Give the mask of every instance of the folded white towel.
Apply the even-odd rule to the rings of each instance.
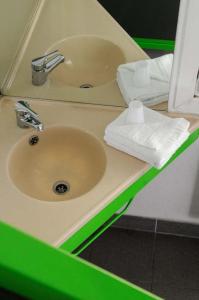
[[[127,123],[128,108],[115,120],[106,127],[104,139],[110,146],[112,146],[117,149],[125,152],[149,163],[157,168],[161,168],[169,159],[189,136],[188,130],[190,123],[186,120],[182,118],[178,118],[174,119],[161,114],[148,108],[144,107],[144,123]]]
[[[124,99],[128,105],[131,100],[139,100],[148,105],[153,105],[167,100],[169,91],[169,82],[171,74],[173,58],[173,54],[169,54],[153,59],[149,59],[130,63],[124,64],[119,66],[117,72],[117,82]]]

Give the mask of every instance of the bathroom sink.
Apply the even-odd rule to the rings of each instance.
[[[108,207],[114,199],[148,169],[148,165],[133,157],[106,145],[103,139],[106,126],[116,118],[123,111],[122,107],[117,107],[75,103],[37,99],[31,99],[27,100],[31,108],[38,114],[44,125],[44,131],[40,132],[31,128],[21,128],[17,126],[15,111],[18,99],[4,97],[1,101],[0,122],[0,128],[7,128],[0,131],[0,137],[2,142],[0,160],[1,164],[0,173],[0,219],[19,228],[28,233],[55,246],[60,245],[90,220],[106,207]]]
[[[78,197],[86,193],[94,187],[100,180],[103,176],[106,166],[106,156],[102,145],[94,136],[82,130],[70,127],[52,127],[46,129],[42,132],[36,133],[36,136],[27,135],[20,140],[15,146],[10,155],[8,166],[9,175],[13,182],[20,191],[34,198],[49,201],[54,201],[67,200]]]
[[[79,36],[75,37],[69,38],[53,45],[47,52],[58,49],[65,57],[65,62],[57,68],[53,70],[49,77],[54,83],[63,84],[74,87],[81,88],[88,88],[100,86],[114,80],[116,76],[116,72],[118,65],[125,63],[125,57],[122,50],[118,46],[112,42],[99,37],[91,36]]]

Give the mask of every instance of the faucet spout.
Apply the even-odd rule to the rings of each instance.
[[[44,130],[44,127],[42,123],[41,123],[37,126],[37,130],[41,132],[42,131]]]
[[[31,127],[39,131],[43,131],[44,129],[44,127],[42,123],[39,119],[39,118],[38,114],[34,112],[26,101],[18,101],[16,104],[16,109],[15,107],[17,121],[17,125],[21,128],[24,128]]]
[[[48,74],[61,63],[64,62],[65,59],[63,55],[57,50],[55,51],[54,51],[41,57],[36,58],[32,60],[32,84],[35,85],[39,86],[44,84],[46,82]]]

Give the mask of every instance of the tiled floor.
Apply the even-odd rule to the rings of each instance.
[[[114,228],[110,228],[80,255],[85,259],[126,279],[158,295],[167,300],[199,300],[199,239],[193,238],[188,238],[170,235],[161,234],[157,234],[150,232],[137,231]]]

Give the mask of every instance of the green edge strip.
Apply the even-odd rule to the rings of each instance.
[[[59,247],[66,251],[72,252],[78,247],[87,239],[101,226],[109,219],[113,216],[113,214],[123,207],[127,203],[133,199],[140,190],[141,190],[161,172],[173,161],[193,143],[199,136],[199,129],[195,130],[171,158],[167,164],[161,169],[157,169],[153,168],[150,169],[127,189],[114,200],[106,207],[87,223],[79,230],[65,242]],[[106,230],[108,226],[109,226],[113,223],[112,221],[109,225],[104,227],[101,232],[98,232],[96,236],[93,236],[89,242],[84,246],[82,250],[84,249],[97,238],[100,234]],[[81,252],[82,251],[78,251],[77,254]]]
[[[140,300],[162,299],[104,270],[68,253],[66,253],[32,237],[0,221],[0,239],[1,243],[0,252],[0,286],[26,297],[29,299],[41,300],[45,299],[52,300],[95,300],[101,300],[122,299],[129,300],[133,299]]]
[[[136,42],[141,48],[146,49],[164,50],[165,51],[174,51],[175,43],[173,40],[169,40],[153,39],[143,38],[135,37],[132,39],[136,41]]]
[[[78,255],[84,250],[98,237],[105,231],[114,223],[127,211],[130,205],[133,200],[132,198],[125,206],[122,210],[122,211],[117,214],[114,215],[101,226],[92,234],[94,235],[89,236],[89,238],[85,240],[84,240],[83,244],[82,244],[72,252],[73,254]]]

